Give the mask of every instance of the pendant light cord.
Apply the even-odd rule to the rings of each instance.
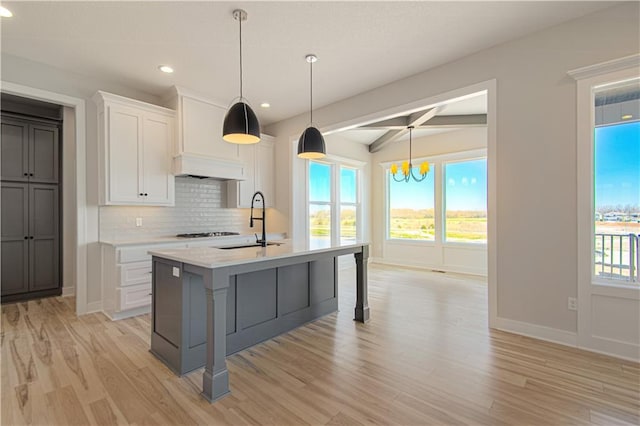
[[[313,61],[310,61],[310,112],[310,124],[313,125],[313,103],[312,105],[313,99]]]
[[[239,23],[239,34],[240,38],[239,47],[239,54],[240,74],[240,99],[242,102],[243,96],[243,73],[242,52],[242,15],[241,13],[238,19]]]
[[[413,126],[411,126],[409,127],[410,137],[410,151],[409,160],[409,164],[410,170],[412,167],[412,132]]]

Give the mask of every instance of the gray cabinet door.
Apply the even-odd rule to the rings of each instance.
[[[58,202],[58,185],[36,184],[31,183],[29,188],[29,273],[30,291],[53,289],[58,288],[60,283],[59,271]]]
[[[30,182],[51,183],[58,183],[59,159],[59,129],[57,126],[42,124],[32,124],[29,127],[29,177]]]
[[[24,183],[3,182],[1,186],[1,248],[1,292],[3,296],[28,292],[29,288],[28,268],[29,264],[28,257],[29,235],[28,206],[29,200],[28,185]]]
[[[28,149],[29,126],[26,122],[10,119],[3,116],[0,125],[1,156],[0,157],[1,176],[2,180],[23,181],[28,181],[29,166]]]

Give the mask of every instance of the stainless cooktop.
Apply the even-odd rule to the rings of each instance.
[[[216,231],[212,232],[208,232],[192,233],[180,234],[176,235],[176,237],[185,238],[198,238],[211,237],[226,236],[239,235],[239,233],[237,232],[219,231]]]

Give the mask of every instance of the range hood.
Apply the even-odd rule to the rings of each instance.
[[[189,176],[203,178],[210,178],[220,180],[246,180],[245,166],[243,163],[220,159],[199,156],[187,154],[182,154],[173,158],[173,171],[175,176]]]

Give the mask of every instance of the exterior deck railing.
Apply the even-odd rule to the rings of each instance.
[[[594,260],[595,270],[595,276],[598,278],[603,278],[608,280],[623,281],[634,283],[640,283],[640,235],[632,234],[614,234],[596,233],[594,242],[595,254]]]

